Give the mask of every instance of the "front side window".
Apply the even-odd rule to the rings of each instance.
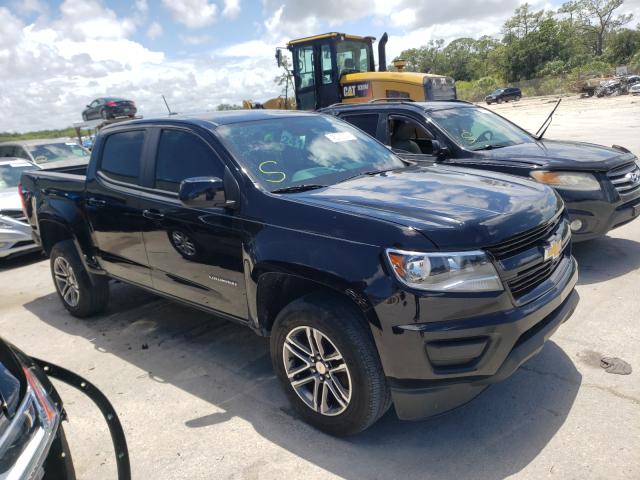
[[[487,110],[473,107],[465,107],[431,111],[431,117],[435,123],[452,137],[454,141],[464,148],[472,151],[502,147],[531,142],[531,137],[523,130],[508,122],[497,115]]]
[[[217,127],[216,132],[229,150],[254,181],[270,191],[301,185],[331,185],[366,172],[403,168],[405,164],[387,148],[366,134],[344,122],[329,116],[297,116],[240,123]]]
[[[139,175],[143,145],[144,145],[145,133],[141,130],[115,133],[108,136],[104,144],[100,166],[100,170],[113,179],[130,183],[136,183]]]
[[[224,166],[204,141],[191,133],[179,130],[163,130],[160,138],[156,163],[155,188],[174,192],[178,191],[180,182],[187,178],[205,176],[223,178],[224,172]]]
[[[322,84],[324,85],[329,84],[333,82],[333,61],[332,63],[330,44],[323,44],[321,47],[321,57],[322,79]]]
[[[76,143],[70,142],[54,142],[44,144],[32,145],[26,147],[36,163],[40,164],[51,163],[60,161],[84,159],[88,159],[90,152]]]

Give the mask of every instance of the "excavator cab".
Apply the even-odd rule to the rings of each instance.
[[[344,75],[375,71],[375,65],[372,45],[375,37],[363,37],[334,32],[290,41],[286,47],[291,51],[293,62],[293,70],[297,107],[302,110],[314,110],[340,102],[346,96],[365,96],[368,92],[351,87],[352,91],[344,92],[340,82]]]
[[[398,71],[386,72],[386,43],[388,38],[386,32],[378,43],[378,62],[379,68],[376,73],[373,49],[374,37],[363,37],[333,32],[291,41],[286,45],[292,55],[296,105],[299,110],[315,110],[337,103],[357,103],[389,99],[413,101],[442,100],[453,100],[457,98],[454,80],[450,77],[425,73],[401,71],[405,63],[400,60],[393,63]],[[276,56],[280,65],[282,57],[281,52],[277,49]]]

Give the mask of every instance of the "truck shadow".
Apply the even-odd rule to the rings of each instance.
[[[518,472],[531,462],[548,443],[564,422],[576,397],[582,378],[570,359],[555,343],[549,342],[541,353],[506,381],[491,387],[468,405],[439,417],[416,423],[398,421],[392,408],[377,424],[363,434],[345,439],[332,438],[313,429],[295,417],[271,369],[267,339],[258,337],[246,328],[160,298],[131,286],[113,284],[109,310],[101,316],[83,321],[70,317],[54,293],[44,296],[24,305],[28,310],[53,327],[92,342],[98,351],[115,355],[145,371],[146,375],[100,386],[110,398],[126,387],[142,393],[153,387],[149,382],[170,384],[208,402],[212,410],[194,418],[179,419],[183,429],[202,438],[203,455],[216,455],[215,441],[224,442],[215,426],[237,416],[248,421],[262,437],[329,472],[348,479],[394,478],[462,478],[487,479],[503,478]],[[145,422],[129,417],[127,431],[145,430]],[[79,363],[67,366],[91,378]],[[149,455],[134,448],[130,451],[134,465],[137,455]],[[238,465],[239,471],[252,462],[248,457],[246,465]]]
[[[17,268],[24,267],[28,266],[34,263],[44,260],[46,257],[42,252],[38,251],[12,256],[5,259],[0,259],[0,272],[6,271]]]
[[[623,238],[611,237],[605,237],[573,245],[573,253],[579,264],[579,285],[586,285],[604,282],[636,270],[640,267],[640,242]]]

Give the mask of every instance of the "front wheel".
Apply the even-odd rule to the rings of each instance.
[[[367,428],[385,413],[391,404],[390,393],[368,325],[358,310],[347,301],[331,295],[315,293],[294,301],[280,312],[273,327],[271,339],[271,355],[273,366],[293,407],[302,418],[315,427],[329,434],[341,436],[359,433]]]
[[[74,244],[70,239],[56,244],[51,251],[50,260],[52,276],[56,290],[65,308],[73,315],[80,318],[88,317],[99,312],[105,308],[108,302],[109,294],[108,278],[94,275],[87,272],[78,254]]]

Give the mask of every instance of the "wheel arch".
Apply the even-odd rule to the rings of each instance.
[[[258,328],[261,333],[268,336],[279,312],[288,304],[308,294],[316,292],[322,292],[331,297],[348,302],[354,306],[370,324],[379,327],[380,323],[374,310],[369,300],[362,290],[350,284],[346,281],[334,275],[316,271],[303,274],[299,272],[289,272],[274,270],[262,270],[255,275],[255,319]]]

